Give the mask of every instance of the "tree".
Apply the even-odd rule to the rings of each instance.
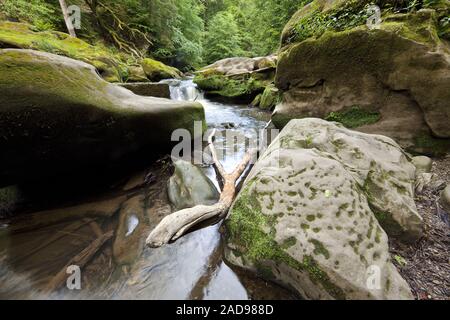
[[[231,12],[218,12],[210,21],[207,28],[207,33],[204,44],[205,52],[204,56],[207,63],[211,63],[224,58],[238,56],[242,53],[239,29],[234,16]]]

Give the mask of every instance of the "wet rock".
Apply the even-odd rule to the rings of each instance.
[[[2,152],[0,159],[0,182],[4,183],[40,178],[89,166],[109,164],[123,159],[125,155],[149,149],[156,151],[169,148],[172,132],[177,129],[184,128],[194,133],[194,121],[205,121],[203,107],[199,103],[176,101],[165,99],[137,96],[128,90],[102,80],[91,65],[61,56],[29,50],[6,49],[0,51],[0,146]]]
[[[145,221],[144,200],[144,196],[140,195],[141,196],[136,196],[126,201],[122,206],[120,213],[118,226],[115,235],[113,246],[113,253],[116,263],[120,265],[128,265],[134,262],[142,252],[144,245],[142,233],[146,225]]]
[[[168,194],[170,201],[174,207],[178,210],[189,208],[202,204],[205,205],[210,205],[216,203],[220,197],[219,193],[214,185],[199,168],[184,160],[178,160],[174,162],[175,171],[174,174],[170,179],[168,185]]]
[[[120,86],[125,88],[129,90],[138,95],[155,97],[164,98],[170,99],[170,89],[168,84],[162,83],[135,82],[137,83],[128,83],[120,84]]]
[[[441,195],[440,202],[444,208],[447,212],[450,212],[450,185],[447,185],[447,186],[443,191]]]
[[[408,240],[417,239],[422,233],[422,220],[417,213],[413,199],[412,183],[415,171],[400,148],[389,138],[358,133],[319,119],[292,120],[267,150],[252,170],[234,204],[226,221],[226,257],[230,263],[257,272],[266,279],[279,281],[292,288],[305,298],[314,299],[412,299],[410,288],[391,262],[387,236],[382,226],[389,227],[389,231]],[[374,286],[374,274],[379,275]]]
[[[416,167],[416,174],[417,176],[423,173],[431,173],[433,162],[429,157],[423,156],[419,156],[412,158],[412,160],[413,165]]]

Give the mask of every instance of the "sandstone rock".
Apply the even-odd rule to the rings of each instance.
[[[0,139],[0,175],[2,183],[45,176],[73,170],[77,168],[113,162],[132,152],[136,152],[145,148],[162,149],[169,148],[173,129],[184,128],[194,132],[194,121],[205,121],[203,107],[200,103],[179,102],[163,99],[138,96],[128,90],[102,80],[91,65],[64,57],[30,50],[0,49]]]
[[[204,90],[209,95],[215,97],[221,97],[239,102],[256,103],[255,98],[264,91],[266,87],[272,83],[275,75],[277,56],[267,56],[269,57],[245,58],[229,58],[218,61],[213,64],[206,67],[197,72],[194,81],[200,89]]]
[[[177,211],[179,210],[193,207],[200,204],[209,205],[216,203],[218,200],[220,195],[215,186],[198,167],[195,166],[190,163],[183,160],[178,160],[174,162],[175,171],[174,174],[170,179],[168,185],[168,193],[170,201]]]
[[[450,151],[450,109],[447,104],[450,99],[450,58],[447,42],[437,36],[439,27],[437,21],[441,19],[436,11],[429,9],[407,14],[384,14],[383,22],[378,29],[370,30],[366,27],[366,20],[357,15],[370,2],[366,1],[335,1],[316,0],[299,11],[288,24],[283,33],[283,51],[279,57],[276,80],[277,87],[283,91],[283,102],[277,106],[273,118],[278,127],[282,127],[292,118],[316,117],[327,118],[331,116],[353,124],[352,128],[368,133],[384,134],[393,138],[404,147],[417,152],[442,154]],[[351,109],[359,110],[358,114],[348,113]]]
[[[416,168],[416,175],[419,175],[423,173],[431,173],[433,162],[429,157],[423,156],[417,156],[412,159],[412,163]]]
[[[127,83],[119,84],[120,86],[132,91],[134,93],[138,95],[145,96],[149,96],[170,99],[170,88],[168,84],[164,83],[159,83],[139,82],[134,83]]]
[[[130,83],[136,83],[149,82],[149,81],[146,75],[142,66],[132,66],[128,67],[128,73],[127,82]]]
[[[260,273],[263,277],[283,283],[309,299],[412,299],[411,291],[390,260],[387,237],[378,220],[389,216],[407,237],[417,238],[421,232],[422,220],[415,210],[411,183],[414,179],[414,168],[407,160],[401,149],[389,138],[358,133],[319,119],[292,120],[267,150],[252,170],[231,210],[226,222],[226,258],[231,263]],[[379,275],[378,287],[373,285],[373,272]]]

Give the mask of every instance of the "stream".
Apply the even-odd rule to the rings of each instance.
[[[247,272],[229,267],[223,259],[222,243],[219,223],[196,230],[175,242],[157,249],[146,248],[143,243],[149,232],[166,215],[172,212],[167,197],[166,184],[170,174],[170,159],[165,158],[148,167],[129,174],[125,180],[112,183],[110,188],[95,192],[87,197],[72,199],[65,205],[34,210],[27,210],[26,214],[0,219],[0,299],[177,299],[296,299],[288,291],[274,284],[269,283]],[[257,130],[263,128],[270,119],[269,114],[250,107],[216,102],[206,99],[191,80],[170,81],[172,100],[200,101],[205,109],[208,128],[216,128],[221,132],[231,130],[248,138],[256,138]],[[58,273],[64,272],[69,265],[76,265],[81,252],[106,231],[114,231],[113,237],[101,247],[81,270],[81,289],[69,289],[64,282],[57,290],[45,291]],[[231,171],[240,161],[246,151],[244,145],[238,144],[223,161],[226,170]],[[203,169],[209,178],[218,185],[214,169],[206,165]],[[156,182],[150,177],[157,177]]]

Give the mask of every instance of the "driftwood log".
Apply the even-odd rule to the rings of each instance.
[[[214,166],[219,176],[223,181],[223,186],[220,198],[216,204],[207,206],[205,205],[199,205],[192,208],[184,209],[176,212],[164,218],[156,228],[151,232],[146,241],[146,243],[149,247],[156,248],[173,241],[177,240],[189,231],[193,227],[204,221],[217,217],[223,219],[226,215],[233,202],[236,195],[236,183],[243,173],[252,159],[256,154],[256,150],[251,150],[245,155],[240,164],[236,167],[232,173],[227,173],[218,158],[216,150],[213,143],[213,138],[216,131],[215,129],[208,138],[208,142]]]

